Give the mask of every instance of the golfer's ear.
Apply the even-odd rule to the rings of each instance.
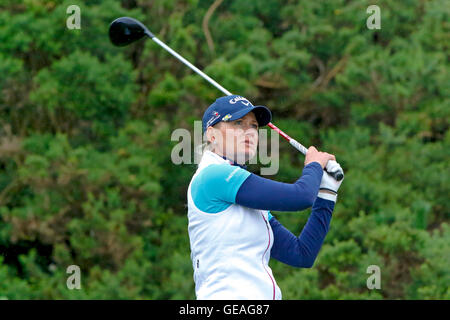
[[[207,129],[206,133],[206,137],[207,141],[212,142],[212,138],[214,134],[214,128],[211,126],[210,125]]]

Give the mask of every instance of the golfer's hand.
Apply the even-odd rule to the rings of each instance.
[[[320,186],[320,190],[319,192],[323,190],[333,192],[331,193],[337,194],[339,188],[344,178],[342,180],[338,181],[326,171],[324,171],[321,182]],[[336,165],[340,167],[338,163],[334,161]]]
[[[315,161],[320,163],[323,169],[326,167],[329,160],[333,160],[336,161],[336,159],[334,155],[325,152],[321,152],[317,150],[314,146],[311,146],[307,151],[304,164],[305,166],[309,164],[310,163]]]
[[[342,180],[338,181],[326,171],[324,171],[323,174],[318,195],[318,197],[336,202],[337,200],[337,193],[340,186],[344,179],[344,177]],[[334,162],[333,166],[335,169],[340,168],[339,164],[332,160],[329,162]]]

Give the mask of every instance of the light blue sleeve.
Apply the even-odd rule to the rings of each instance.
[[[270,221],[273,217],[270,211],[268,213],[268,220]]]
[[[212,213],[217,213],[226,209],[235,202],[236,195],[241,185],[251,173],[237,166],[233,166],[226,164],[211,164],[202,170],[193,180],[191,186],[191,193],[195,206],[203,212]]]

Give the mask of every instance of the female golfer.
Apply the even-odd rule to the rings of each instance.
[[[271,111],[263,106],[253,106],[247,99],[235,95],[218,98],[205,112],[203,118],[203,129],[208,145],[188,188],[188,227],[194,273],[195,288],[197,299],[281,299],[282,295],[268,264],[271,257],[289,265],[302,268],[311,268],[327,233],[337,196],[337,192],[342,180],[338,182],[324,170],[328,161],[332,161],[335,168],[340,167],[334,156],[310,147],[306,155],[304,169],[299,179],[293,184],[278,182],[255,175],[246,170],[245,162],[255,156],[258,140],[258,128],[271,122]],[[283,211],[296,211],[305,209],[312,206],[312,213],[298,238],[284,227],[271,215],[270,210]]]

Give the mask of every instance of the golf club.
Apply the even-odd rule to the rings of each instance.
[[[125,46],[137,41],[146,36],[147,36],[198,74],[203,78],[225,94],[228,95],[232,95],[229,91],[224,88],[215,81],[169,47],[148,30],[148,28],[136,19],[128,17],[121,17],[114,20],[109,27],[109,36],[112,43],[117,46]],[[281,130],[271,123],[267,125],[274,130],[290,143],[295,148],[306,156],[307,149],[297,141],[289,136]],[[342,180],[344,176],[343,172],[340,170],[333,172],[326,170],[331,175],[338,181]]]

